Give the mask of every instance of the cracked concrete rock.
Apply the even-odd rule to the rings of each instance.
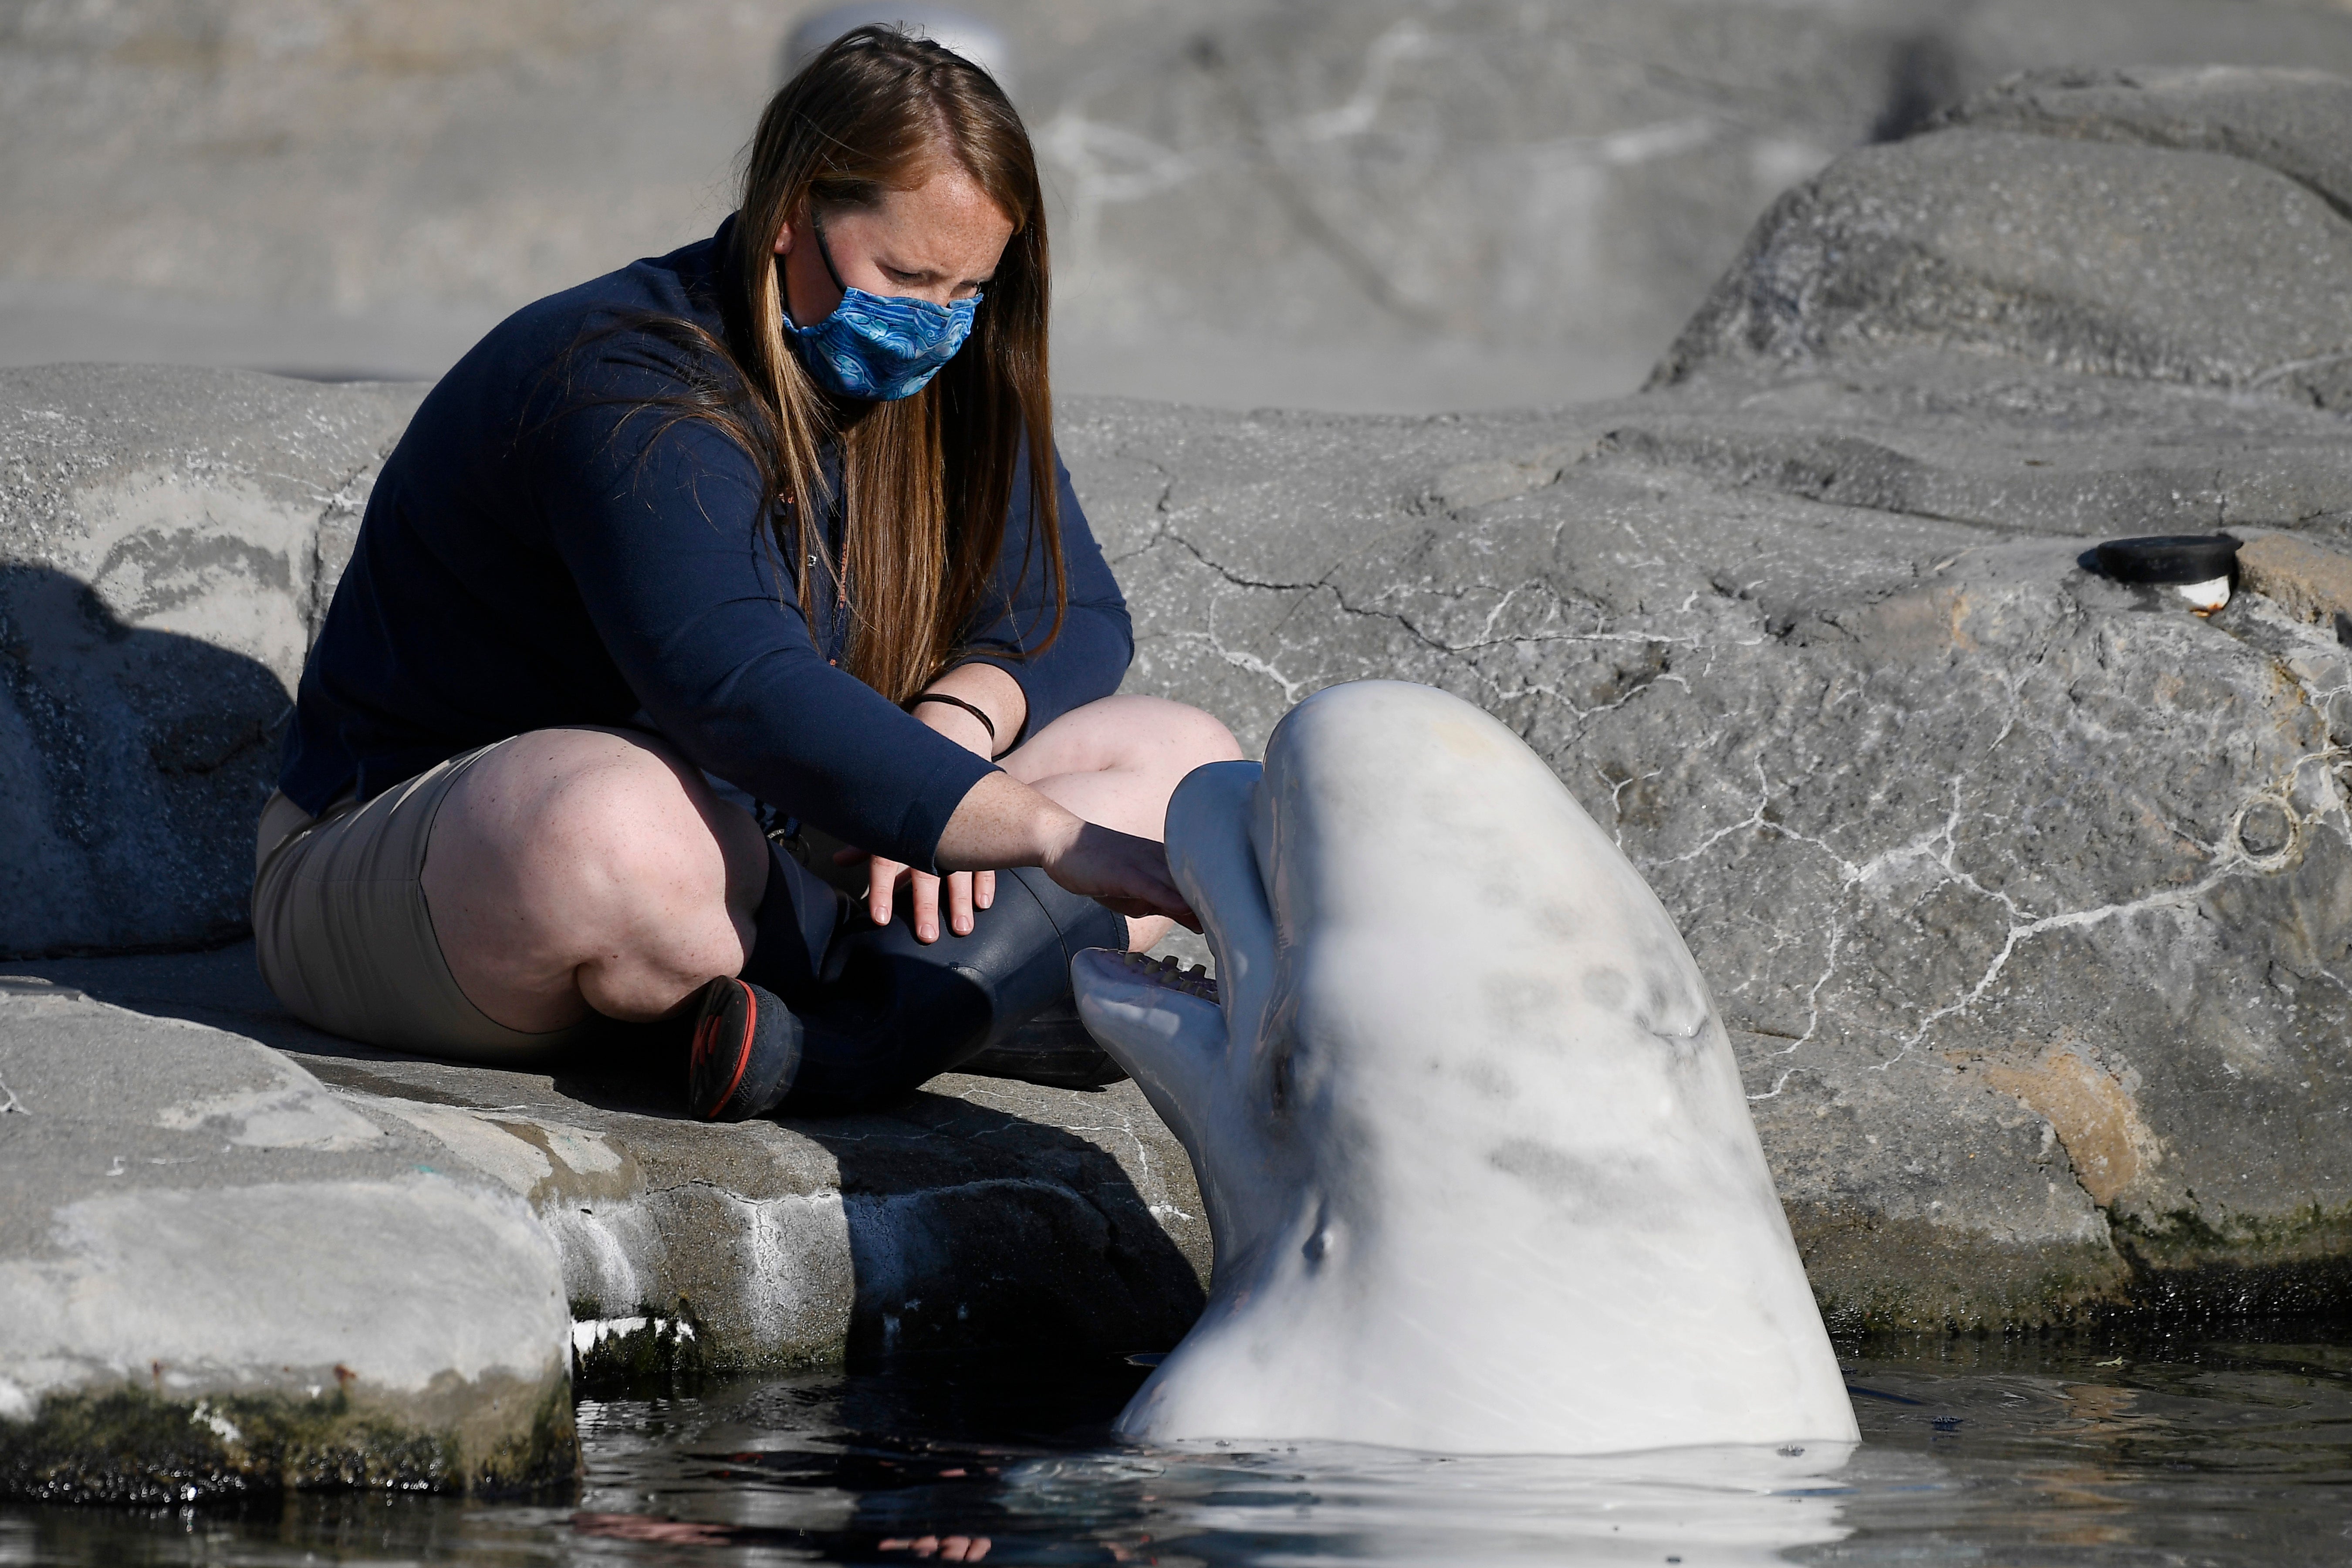
[[[2339,132],[2352,82],[2308,72],[2207,71],[2032,77],[1956,110],[1927,134],[1853,153],[1782,198],[1758,226],[1744,252],[1676,342],[1656,379],[1671,384],[1725,361],[1806,362],[1908,345],[1965,348],[2086,373],[2259,391],[2327,408],[2352,407],[2352,219],[2341,195],[2352,182],[2352,147]]]
[[[63,988],[0,980],[0,1495],[157,1504],[318,1484],[460,1490],[522,1487],[567,1479],[578,1463],[569,1401],[564,1286],[557,1250],[522,1201],[394,1118],[333,1091],[278,1052],[219,1029],[112,1008]]]
[[[0,1495],[157,1501],[282,1487],[394,1486],[467,1490],[562,1478],[574,1462],[570,1388],[657,1391],[679,1378],[946,1348],[1001,1347],[1111,1355],[1171,1348],[1198,1313],[1210,1265],[1207,1226],[1185,1155],[1130,1084],[1087,1093],[948,1075],[893,1110],[817,1121],[714,1126],[684,1120],[642,1033],[553,1077],[426,1062],[333,1040],[291,1020],[261,986],[247,943],[207,953],[18,963],[0,981]]]
[[[551,1075],[433,1062],[341,1041],[295,1022],[259,982],[249,942],[213,952],[55,960],[12,965],[25,987],[58,987],[102,999],[122,1018],[168,1018],[243,1037],[296,1078],[316,1079],[393,1132],[424,1138],[424,1163],[477,1172],[528,1206],[555,1245],[566,1297],[581,1322],[682,1317],[692,1325],[690,1363],[700,1370],[751,1370],[940,1346],[1053,1344],[1123,1352],[1167,1347],[1190,1325],[1210,1268],[1208,1232],[1188,1161],[1130,1083],[1084,1092],[949,1074],[890,1111],[798,1121],[709,1125],[683,1119],[658,1031],[620,1031]]]
[[[2330,631],[2252,592],[2209,621],[2085,568],[2098,537],[2242,522],[2340,543],[2352,521],[2352,467],[2340,415],[2210,390],[2077,375],[1979,355],[1914,352],[1735,375],[1563,414],[1392,422],[1090,405],[1065,434],[1074,471],[1139,614],[1133,687],[1209,706],[1254,747],[1297,699],[1334,681],[1379,676],[1424,680],[1477,701],[1521,731],[1624,847],[1681,922],[1738,1044],[1767,1150],[1830,1321],[1853,1329],[2023,1326],[2114,1310],[2308,1310],[2342,1288],[2351,1240],[2352,833],[2339,769],[2352,721],[2352,665]]]
[[[0,953],[178,945],[232,938],[244,927],[251,867],[250,826],[275,778],[279,730],[318,616],[348,553],[370,477],[421,396],[421,387],[320,386],[252,374],[146,367],[58,366],[0,371]]]

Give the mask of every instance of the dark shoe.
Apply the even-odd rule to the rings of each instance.
[[[693,1011],[688,1076],[688,1101],[690,1113],[702,1121],[740,1121],[772,1110],[793,1088],[802,1058],[803,1032],[799,1019],[767,988],[728,976],[709,982]]]
[[[1066,999],[993,1039],[957,1069],[969,1073],[1065,1089],[1094,1089],[1121,1081],[1129,1076],[1095,1041],[1080,1022],[1074,1001]]]
[[[830,981],[803,1014],[803,1057],[789,1108],[796,1113],[840,1110],[897,1098],[941,1072],[952,1069],[1070,996],[1069,960],[1087,947],[1126,945],[1126,920],[1090,900],[1060,889],[1040,870],[1023,868],[999,872],[994,906],[975,912],[974,930],[968,937],[946,933],[929,945],[917,940],[903,911],[887,926],[850,929],[824,964]]]

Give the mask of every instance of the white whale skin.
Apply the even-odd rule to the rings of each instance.
[[[1752,1125],[1727,1036],[1680,933],[1639,874],[1532,751],[1476,707],[1424,686],[1370,680],[1332,688],[1302,701],[1274,731],[1265,763],[1214,763],[1186,777],[1166,818],[1171,865],[1213,948],[1223,1004],[1201,998],[1126,955],[1089,951],[1073,963],[1080,1015],[1091,1033],[1134,1078],[1192,1156],[1215,1240],[1215,1278],[1202,1317],[1121,1414],[1118,1430],[1137,1440],[1326,1439],[1459,1453],[1596,1453],[1690,1445],[1856,1440],[1853,1413]]]

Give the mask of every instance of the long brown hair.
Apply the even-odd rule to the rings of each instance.
[[[913,697],[950,662],[994,577],[1022,445],[1026,437],[1032,550],[1042,552],[1053,618],[1032,652],[1057,635],[1066,607],[1047,361],[1049,264],[1044,205],[1033,150],[1016,110],[987,73],[941,46],[873,25],[845,34],[794,76],[768,104],[748,153],[730,271],[744,287],[735,335],[750,363],[735,363],[749,396],[690,395],[688,400],[751,451],[772,494],[789,499],[792,516],[808,523],[777,541],[793,564],[802,604],[812,604],[811,558],[828,551],[818,521],[831,503],[817,454],[828,438],[840,444],[844,559],[827,564],[848,587],[852,619],[845,661],[851,671],[894,701]],[[784,224],[845,208],[872,207],[887,191],[912,189],[947,163],[961,167],[1015,226],[962,350],[919,393],[891,402],[858,403],[831,398],[812,381],[782,331],[782,282],[772,243]]]

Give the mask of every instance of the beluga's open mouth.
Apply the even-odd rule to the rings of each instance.
[[[1191,1153],[1216,1241],[1216,1279],[1202,1318],[1124,1411],[1118,1428],[1138,1439],[1334,1439],[1452,1452],[1586,1453],[1691,1445],[1853,1441],[1852,1408],[1757,1141],[1730,1047],[1695,963],[1665,910],[1612,842],[1520,739],[1474,706],[1423,686],[1364,681],[1318,692],[1276,726],[1264,763],[1214,763],[1186,778],[1167,814],[1171,863],[1215,952],[1217,978],[1106,950],[1081,953],[1073,967],[1080,1017],[1138,1083]]]
[[[1170,954],[1156,960],[1138,952],[1109,953],[1107,950],[1090,950],[1106,955],[1137,983],[1152,989],[1181,993],[1214,1005],[1220,1001],[1215,982],[1202,964],[1186,967]]]

